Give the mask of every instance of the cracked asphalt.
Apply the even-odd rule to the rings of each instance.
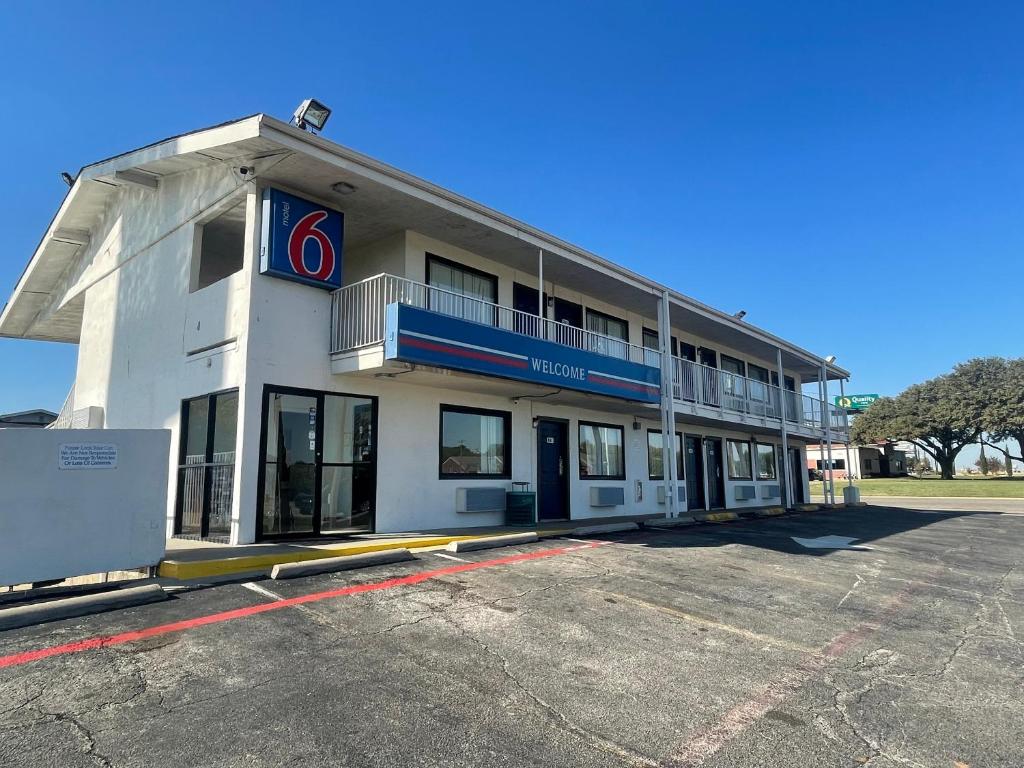
[[[741,766],[920,766],[952,768],[1024,765],[1024,647],[1017,634],[1024,625],[1024,507],[990,512],[980,499],[961,511],[873,507],[605,537],[604,544],[519,562],[439,575],[422,582],[326,599],[94,650],[70,653],[0,669],[0,766]],[[285,582],[229,583],[188,591],[160,604],[0,633],[0,656],[212,614],[355,584],[364,584],[459,564],[424,552],[416,562]],[[481,563],[516,553],[575,547],[574,541],[550,540],[525,547],[468,553],[461,559]],[[793,538],[851,536],[862,549],[804,549]]]

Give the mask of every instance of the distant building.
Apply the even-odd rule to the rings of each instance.
[[[43,409],[31,410],[0,415],[0,428],[43,428],[49,425],[57,418],[57,414]]]
[[[847,450],[844,444],[833,443],[832,450],[833,463],[831,467],[834,479],[846,479],[852,471],[852,478],[893,477],[908,475],[906,452],[891,444],[849,447],[849,459],[851,467],[847,467]],[[817,445],[810,445],[806,447],[807,468],[818,477],[829,470],[827,459]]]

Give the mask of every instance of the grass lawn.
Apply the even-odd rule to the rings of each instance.
[[[1024,498],[1024,477],[968,478],[959,478],[952,480],[944,480],[932,478],[909,478],[884,478],[855,480],[854,485],[860,488],[862,496],[978,497]],[[815,481],[810,484],[812,494],[821,496],[821,481]],[[836,479],[836,499],[841,499],[841,488],[845,486],[847,481]]]

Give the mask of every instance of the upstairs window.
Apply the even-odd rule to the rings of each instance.
[[[427,259],[427,284],[440,290],[429,291],[428,300],[428,308],[434,311],[472,321],[492,325],[496,324],[495,305],[497,298],[498,280],[495,276],[428,254]]]
[[[246,215],[245,201],[241,201],[235,205],[204,224],[196,227],[190,283],[190,292],[195,292],[211,285],[241,270],[243,264]]]

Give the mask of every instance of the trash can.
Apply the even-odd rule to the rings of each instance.
[[[506,503],[505,524],[509,526],[536,526],[536,493],[529,491],[530,484],[526,482],[517,482],[512,484],[514,489],[506,493]]]

